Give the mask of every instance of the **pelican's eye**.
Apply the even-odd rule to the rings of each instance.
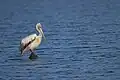
[[[40,26],[39,24],[39,28],[42,28],[41,24]]]
[[[39,26],[38,28],[40,31],[41,26]]]

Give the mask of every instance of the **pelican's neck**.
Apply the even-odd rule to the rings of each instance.
[[[40,36],[42,37],[42,33],[40,29],[37,30],[39,34],[37,35]]]
[[[36,30],[38,31],[39,35],[38,36],[42,38],[42,36],[45,40],[45,37],[41,27],[42,27],[40,23],[39,23],[37,24],[36,25]]]

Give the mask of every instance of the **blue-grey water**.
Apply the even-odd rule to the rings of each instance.
[[[0,3],[0,80],[120,80],[120,0],[2,0]],[[39,58],[33,61],[29,60],[29,54],[25,54],[24,56],[20,56],[19,47],[20,40],[26,36],[31,34],[36,33],[35,26],[39,21],[42,24],[44,33],[46,37],[46,41],[43,41],[36,51],[35,51]]]

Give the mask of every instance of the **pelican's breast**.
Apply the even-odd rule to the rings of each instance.
[[[37,36],[35,40],[36,41],[32,41],[34,42],[30,44],[30,49],[34,49],[38,47],[40,45],[41,41],[41,37]]]
[[[41,41],[39,37],[37,37],[35,41],[37,44],[40,44]]]
[[[41,37],[37,36],[34,42],[36,46],[36,47],[40,45],[41,41]]]

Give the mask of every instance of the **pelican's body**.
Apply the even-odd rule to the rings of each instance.
[[[31,54],[35,53],[33,52],[34,48],[35,50],[40,44],[43,36],[45,38],[43,33],[42,28],[40,23],[39,22],[36,26],[36,30],[38,31],[39,35],[33,34],[26,37],[21,40],[20,45],[20,49],[22,56],[24,52],[31,51]]]

